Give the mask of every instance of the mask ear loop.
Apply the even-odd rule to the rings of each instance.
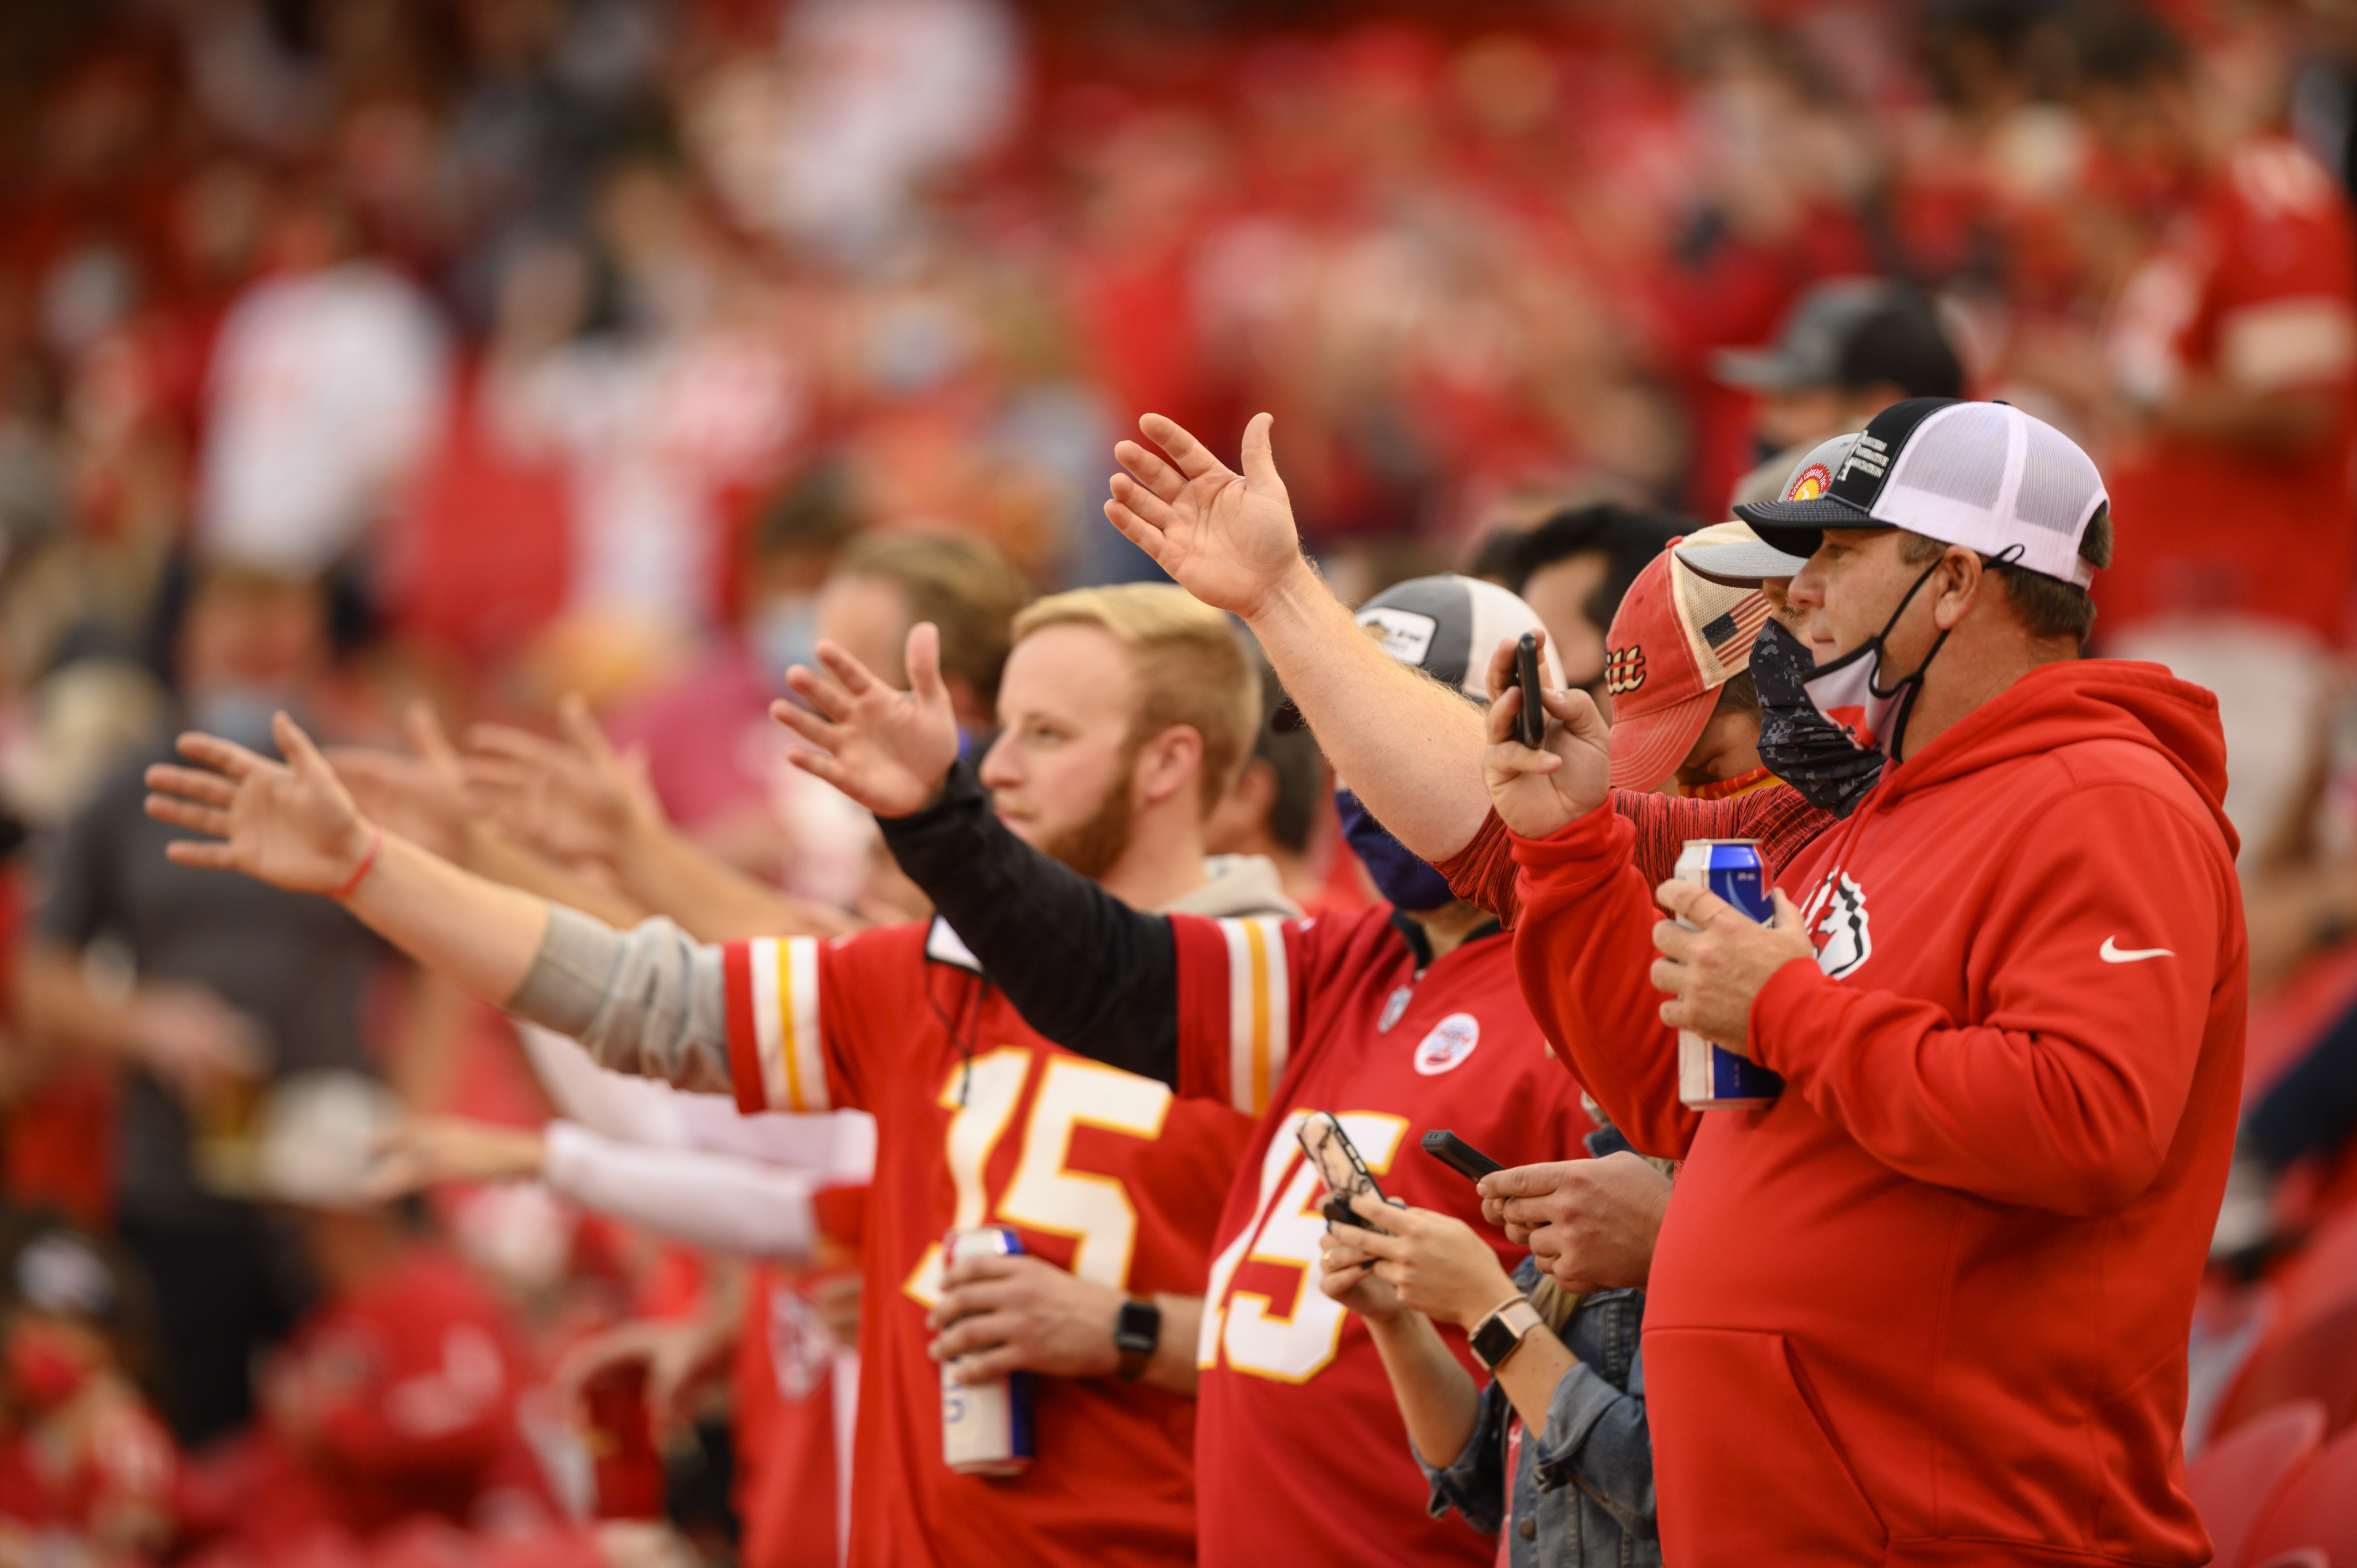
[[[1942,630],[1913,672],[1895,682],[1889,693],[1876,692],[1878,696],[1899,699],[1892,714],[1890,758],[1894,765],[1902,762],[1901,746],[1914,700],[1921,694],[1924,673],[1954,628]],[[1918,579],[1877,640],[1886,638],[1916,593],[1941,564],[1936,559]],[[2015,565],[2027,550],[2018,542],[2009,545],[1994,556],[1983,556],[1984,565]]]

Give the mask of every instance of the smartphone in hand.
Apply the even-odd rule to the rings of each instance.
[[[1486,1176],[1504,1168],[1500,1163],[1481,1153],[1450,1131],[1436,1130],[1423,1134],[1422,1144],[1424,1151],[1470,1180],[1477,1182]]]
[[[1298,1131],[1298,1139],[1313,1168],[1317,1170],[1329,1196],[1319,1209],[1329,1223],[1381,1230],[1351,1208],[1351,1198],[1361,1193],[1370,1194],[1381,1201],[1404,1208],[1383,1194],[1339,1122],[1329,1112],[1311,1112]]]
[[[1536,750],[1544,741],[1547,715],[1541,703],[1541,671],[1537,637],[1534,632],[1524,632],[1519,639],[1516,651],[1517,679],[1522,696],[1521,707],[1517,715],[1518,737],[1523,746]]]

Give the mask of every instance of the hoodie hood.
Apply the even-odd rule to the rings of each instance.
[[[1884,776],[1878,806],[1884,807],[1914,791],[1954,779],[2016,757],[2091,741],[2110,740],[2141,746],[2162,755],[2201,797],[2234,854],[2240,841],[2223,809],[2227,782],[2225,746],[2215,694],[2179,679],[2159,663],[2090,659],[2040,665]]]

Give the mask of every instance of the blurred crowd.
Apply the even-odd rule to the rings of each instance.
[[[643,1319],[736,1323],[759,1281],[538,1187],[492,1184],[360,1202],[338,1158],[411,1115],[455,1112],[529,1131],[551,1110],[506,1026],[317,902],[167,865],[137,778],[182,725],[264,746],[281,706],[334,742],[394,748],[382,788],[413,801],[457,776],[606,912],[660,906],[661,854],[619,863],[633,827],[662,821],[805,908],[883,918],[921,905],[887,875],[865,815],[782,760],[789,739],[763,713],[823,631],[890,673],[908,624],[933,618],[978,733],[1012,612],[1030,591],[1159,576],[1100,516],[1112,445],[1148,411],[1226,434],[1265,408],[1305,535],[1346,600],[1446,566],[1513,580],[1549,620],[1575,685],[1600,680],[1616,565],[1591,549],[1553,585],[1510,564],[1524,530],[1581,505],[1717,521],[1748,470],[1910,391],[2010,399],[2082,439],[2112,483],[2123,566],[2098,590],[2104,650],[2160,657],[2224,702],[2254,946],[2253,1090],[2302,1069],[2306,1087],[2239,1165],[2213,1337],[2247,1347],[2251,1277],[2357,1187],[2346,1135],[2357,1113],[2357,717],[2341,665],[2357,551],[2351,475],[2357,288],[2346,188],[2357,167],[2357,12],[2324,0],[2179,0],[2147,10],[2031,0],[1563,0],[1552,5],[1015,5],[997,0],[122,0],[6,8],[0,62],[0,1038],[1,1563],[60,1545],[102,1563],[252,1545],[254,1498],[290,1498],[271,1544],[430,1515],[528,1561],[726,1549],[727,1381],[630,1337]],[[1295,892],[1365,902],[1314,759],[1271,744],[1211,846],[1275,855]],[[666,1519],[673,1533],[587,1535],[584,1520]],[[398,1299],[404,1329],[348,1349]]]

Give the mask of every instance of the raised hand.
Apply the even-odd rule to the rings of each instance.
[[[147,769],[145,810],[155,819],[210,836],[209,840],[178,840],[167,846],[168,858],[186,866],[235,870],[290,891],[326,894],[342,889],[367,859],[376,829],[361,812],[319,749],[285,713],[273,718],[274,737],[288,761],[279,763],[221,737],[192,732],[178,736],[178,750],[199,768],[158,764]]]
[[[796,665],[787,672],[788,684],[812,705],[808,711],[782,700],[772,704],[771,715],[817,749],[790,751],[791,762],[829,783],[881,817],[909,816],[933,800],[959,754],[959,735],[940,668],[938,629],[930,622],[918,624],[909,634],[905,658],[913,690],[902,693],[888,685],[851,654],[832,642],[820,642],[816,651],[823,671]]]
[[[411,705],[403,722],[411,747],[408,755],[371,747],[330,747],[326,756],[363,814],[447,860],[462,865],[468,864],[468,841],[474,822],[464,765],[428,703],[421,699]]]
[[[1139,429],[1160,453],[1133,441],[1117,443],[1114,455],[1125,472],[1114,474],[1104,511],[1109,521],[1200,601],[1252,618],[1296,572],[1307,572],[1289,501],[1274,461],[1270,438],[1274,417],[1264,412],[1249,421],[1242,444],[1243,474],[1231,470],[1191,434],[1163,415],[1146,414]]]
[[[1548,836],[1604,803],[1609,792],[1610,731],[1592,699],[1586,692],[1544,690],[1541,703],[1552,719],[1539,750],[1523,746],[1516,734],[1516,720],[1522,709],[1522,693],[1515,678],[1515,643],[1502,639],[1491,661],[1486,679],[1491,703],[1487,714],[1488,746],[1483,754],[1484,777],[1500,818],[1519,836],[1534,839]]]
[[[557,860],[619,862],[630,835],[651,814],[660,816],[640,756],[617,752],[580,696],[569,693],[560,703],[558,716],[563,740],[552,740],[510,725],[477,725],[468,734],[476,754],[466,762],[466,779],[493,802],[504,828]]]

